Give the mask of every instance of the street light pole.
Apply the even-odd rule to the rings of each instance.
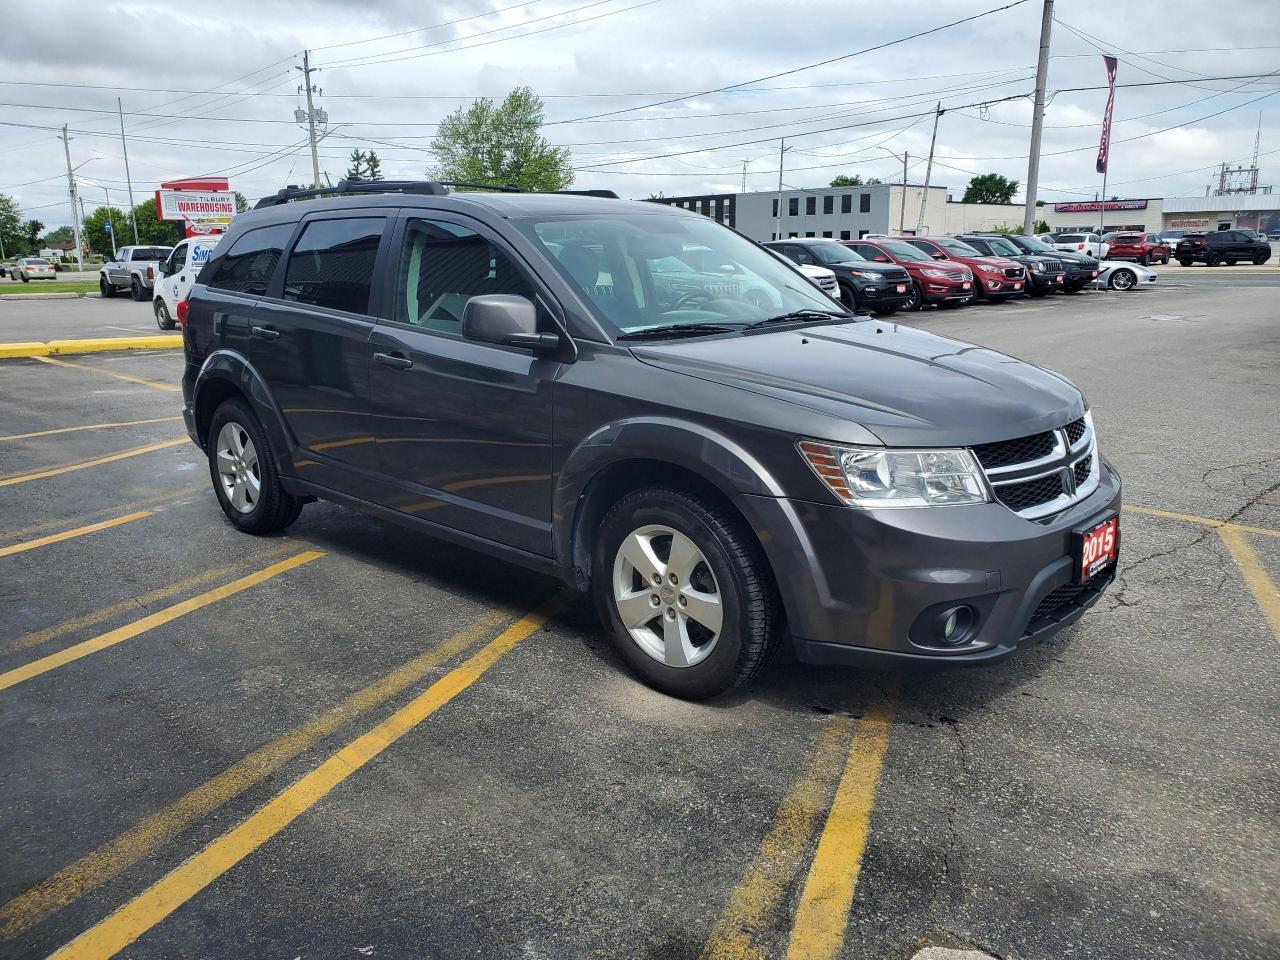
[[[79,210],[77,204],[77,194],[74,176],[69,151],[68,125],[64,124],[62,131],[66,161],[69,190],[69,195],[71,203],[78,270],[83,271],[83,256]]]
[[[123,156],[125,167],[130,210],[130,216],[135,244],[139,244],[139,236],[134,209],[134,203],[128,157],[123,116],[122,101],[118,98],[118,106],[120,125]],[[113,236],[113,249],[114,247],[114,234]]]
[[[785,145],[785,137],[780,142],[778,182],[776,201],[775,226],[775,239],[779,240],[783,239],[781,228],[784,160],[785,152],[789,149]]]

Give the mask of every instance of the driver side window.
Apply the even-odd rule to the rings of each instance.
[[[166,272],[169,275],[175,274],[182,270],[186,265],[189,245],[185,244],[180,244],[173,252],[170,257]]]
[[[804,247],[797,245],[788,245],[786,251],[790,259],[798,264],[805,265],[812,265],[816,264],[816,260],[812,253]]]
[[[442,221],[412,219],[407,224],[400,253],[394,319],[400,322],[460,336],[463,311],[470,297],[487,294],[519,295],[535,302],[535,291],[504,252],[479,234],[465,227]]]

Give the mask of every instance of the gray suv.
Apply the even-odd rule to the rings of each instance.
[[[343,184],[322,193],[286,188],[234,222],[178,311],[185,344],[184,415],[191,436],[207,455],[213,490],[231,524],[254,535],[283,529],[316,497],[334,501],[557,577],[591,594],[620,655],[647,684],[680,697],[709,697],[753,676],[785,638],[807,664],[987,663],[1076,620],[1112,581],[1119,545],[1120,478],[1101,456],[1082,392],[1063,377],[990,350],[849,313],[780,259],[711,219],[671,207],[596,195],[455,192],[438,183]],[[692,251],[719,276],[658,270]]]

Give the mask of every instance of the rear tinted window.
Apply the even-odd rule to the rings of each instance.
[[[289,256],[283,298],[307,304],[354,313],[367,313],[374,266],[385,220],[380,217],[313,221],[307,225]]]
[[[1085,235],[1079,234],[1064,234],[1056,237],[1056,242],[1067,243],[1073,243],[1084,242],[1089,238]]]
[[[48,265],[48,260],[41,258],[26,258],[23,262],[28,265]]]
[[[250,230],[237,239],[219,262],[206,284],[210,287],[258,295],[265,294],[285,246],[293,231],[294,224],[282,224]]]
[[[147,248],[135,248],[132,252],[131,257],[131,261],[161,261],[167,259],[173,248],[163,247],[149,247]]]

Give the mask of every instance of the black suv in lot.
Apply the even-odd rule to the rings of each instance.
[[[1221,230],[1214,232],[1185,234],[1177,243],[1174,254],[1182,266],[1187,267],[1196,262],[1204,262],[1207,266],[1234,265],[1239,261],[1251,262],[1258,265],[1265,264],[1272,254],[1270,243],[1242,230]]]
[[[912,299],[911,279],[907,271],[900,266],[873,263],[838,241],[824,238],[793,238],[785,240],[767,242],[763,245],[796,263],[822,266],[836,273],[841,302],[855,311],[872,311],[882,316],[892,315]]]
[[[1063,377],[980,347],[849,313],[779,258],[707,217],[667,206],[584,195],[455,192],[435,183],[342,184],[323,193],[286,189],[235,220],[178,311],[185,339],[184,419],[207,458],[213,490],[226,517],[243,532],[262,534],[284,528],[315,498],[329,499],[549,574],[591,594],[619,654],[646,683],[681,697],[709,697],[751,676],[786,637],[808,664],[847,664],[886,660],[967,664],[992,661],[1077,619],[1115,576],[1121,479],[1098,452],[1091,415],[1080,391]],[[767,290],[767,298],[747,298],[739,286],[654,281],[655,263],[710,249],[718,266]]]

